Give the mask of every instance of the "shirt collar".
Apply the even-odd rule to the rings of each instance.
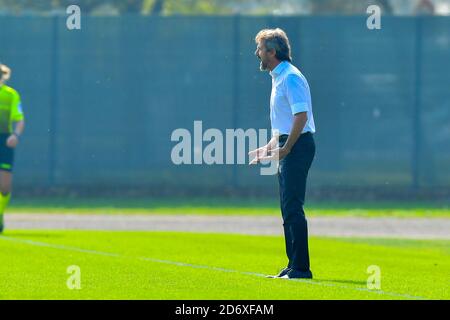
[[[270,73],[270,75],[274,78],[278,77],[285,69],[288,65],[288,61],[283,61],[279,63],[277,67],[273,69]]]

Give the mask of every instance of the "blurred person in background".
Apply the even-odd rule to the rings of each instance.
[[[433,15],[435,12],[435,7],[432,1],[430,0],[420,0],[415,9],[415,14],[420,15]]]
[[[4,84],[11,78],[11,69],[5,65],[0,63],[0,234],[4,230],[4,220],[3,215],[11,197],[12,181],[12,174],[14,159],[14,151],[19,142],[19,139],[24,129],[24,115],[21,106],[21,102],[19,94],[12,88]]]

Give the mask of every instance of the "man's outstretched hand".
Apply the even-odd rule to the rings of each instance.
[[[259,163],[262,161],[277,161],[281,160],[286,157],[289,153],[290,151],[284,148],[277,148],[269,151],[267,148],[263,147],[264,148],[257,149],[248,153],[250,154],[248,155],[256,157],[249,163],[251,165]]]
[[[266,146],[263,147],[259,148],[249,152],[248,154],[251,158],[253,157],[254,159],[250,161],[249,165],[253,165],[258,163],[260,158],[268,155],[268,147]]]

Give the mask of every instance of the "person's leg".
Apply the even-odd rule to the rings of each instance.
[[[310,272],[308,240],[308,232],[307,223],[303,207],[305,197],[306,183],[308,172],[315,154],[315,146],[312,136],[301,136],[289,155],[285,159],[284,167],[282,167],[281,174],[284,179],[285,185],[283,197],[283,209],[285,226],[292,239],[292,247],[291,262],[292,268],[304,272]]]
[[[288,225],[291,235],[292,239],[292,246],[293,250],[292,259],[292,268],[304,272],[310,271],[309,247],[308,244],[308,234],[307,221],[303,209],[303,204],[298,201],[293,200],[288,206],[289,207],[288,211],[291,213],[288,221]]]
[[[0,171],[0,232],[2,232],[4,228],[4,212],[9,202],[11,196],[12,180],[12,173],[7,171],[1,170]]]
[[[6,142],[7,137],[8,139],[9,134],[0,134],[0,232],[2,232],[4,228],[3,214],[9,202],[11,196],[12,182],[12,174],[14,159],[14,149],[7,147]]]
[[[292,256],[293,254],[292,239],[289,228],[286,226],[284,227],[285,233],[285,237],[286,253],[288,258],[288,262],[287,266],[280,270],[278,274],[274,275],[270,275],[266,277],[270,278],[277,278],[286,276],[290,271],[292,267]],[[283,204],[283,194],[284,184],[282,176],[281,176],[278,171],[279,188],[280,196],[280,206],[282,214],[283,219],[284,222]]]
[[[291,270],[292,266],[293,246],[292,247],[293,242],[289,225],[285,224],[285,219],[286,215],[284,210],[285,206],[284,202],[285,196],[285,187],[286,189],[285,178],[283,174],[282,175],[284,159],[279,164],[277,173],[279,185],[280,208],[282,213],[284,233],[285,239],[285,246],[286,254],[288,258],[288,262],[287,266],[280,271],[278,275],[272,276],[267,276],[271,278],[283,277]],[[279,143],[279,147],[283,146],[287,139],[287,137],[280,137]]]
[[[284,197],[285,181],[283,176],[279,171],[278,176],[279,183],[280,201],[280,206],[283,219],[283,225],[285,241],[285,246],[286,254],[288,258],[288,263],[287,267],[292,268],[293,245],[293,240],[289,226],[286,222],[286,216],[284,208],[285,206],[284,201]],[[282,163],[280,163],[280,166],[282,166]]]

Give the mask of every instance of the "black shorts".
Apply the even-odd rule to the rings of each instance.
[[[14,150],[13,148],[9,148],[6,144],[7,139],[9,136],[9,134],[0,134],[0,170],[11,172],[13,168],[14,158]]]

